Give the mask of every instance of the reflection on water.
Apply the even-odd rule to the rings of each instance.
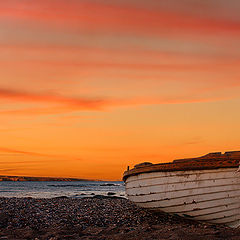
[[[69,182],[57,181],[55,182],[0,182],[0,197],[22,197],[45,198],[49,198],[63,196],[71,197],[75,198],[79,198],[97,195],[102,195],[106,196],[111,194],[115,196],[119,196],[124,197],[125,195],[125,191],[123,182],[117,181],[113,182],[107,181],[83,181]]]

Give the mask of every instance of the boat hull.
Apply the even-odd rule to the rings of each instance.
[[[237,172],[238,168],[220,168],[218,169],[195,170],[164,172],[148,172],[130,176],[125,179],[126,193],[129,199],[129,200],[141,207],[150,209],[156,211],[164,211],[173,214],[177,214],[181,216],[203,221],[214,223],[222,223],[232,227],[236,227],[240,226],[240,172]]]

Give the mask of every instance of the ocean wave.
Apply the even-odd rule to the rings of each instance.
[[[100,184],[100,186],[124,186],[122,184],[108,183],[103,183],[105,184]]]
[[[68,187],[75,187],[77,188],[80,187],[78,188],[83,187],[118,187],[123,186],[122,184],[110,183],[104,183],[100,184],[50,184],[46,186],[52,187],[56,187],[60,188],[63,187],[61,188]]]
[[[10,190],[0,190],[0,192],[16,192],[18,191]]]
[[[100,186],[97,184],[77,184],[79,185],[73,184],[51,184],[46,186],[53,187],[57,187],[59,188],[64,187],[62,188],[67,187],[85,187]]]

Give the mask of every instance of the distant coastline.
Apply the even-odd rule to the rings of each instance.
[[[93,180],[85,179],[71,178],[67,178],[51,177],[35,177],[19,176],[6,176],[0,175],[0,182],[3,181],[70,181],[68,182],[77,181],[91,181]]]

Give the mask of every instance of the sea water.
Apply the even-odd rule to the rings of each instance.
[[[59,197],[63,196],[75,198],[92,197],[97,195],[125,197],[124,183],[120,181],[76,181],[72,182],[58,181],[48,181],[40,182],[32,181],[20,182],[2,181],[0,184],[0,197],[21,197],[44,198],[48,198]]]

